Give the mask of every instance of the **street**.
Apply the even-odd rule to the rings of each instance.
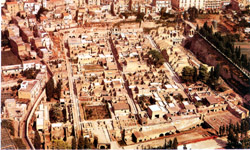
[[[132,94],[130,91],[127,79],[126,78],[124,73],[123,75],[124,85],[126,89],[129,96],[128,99],[128,104],[130,105],[132,114],[138,114],[137,107],[136,109],[135,103],[133,99]],[[118,59],[118,54],[116,49],[111,38],[109,39],[110,45],[110,47],[112,51],[113,56],[115,59],[117,66],[118,69],[121,74],[122,74],[123,71],[121,66],[118,60],[119,58]]]
[[[80,124],[80,118],[79,103],[77,97],[74,92],[73,82],[74,80],[72,76],[72,73],[71,64],[69,60],[69,57],[67,55],[67,50],[69,49],[65,48],[64,37],[65,36],[61,37],[62,47],[62,48],[64,51],[65,56],[66,60],[67,71],[68,75],[69,86],[70,92],[70,96],[71,100],[73,103],[72,111],[73,113],[74,129],[76,137],[77,137],[77,131],[79,130]]]
[[[172,68],[168,62],[166,62],[163,64],[166,69],[170,72],[172,81],[174,81],[174,82],[177,86],[183,90],[184,88],[181,83],[181,81],[179,77]],[[150,35],[145,36],[148,38],[152,46],[160,52],[162,51],[159,49],[154,41]]]

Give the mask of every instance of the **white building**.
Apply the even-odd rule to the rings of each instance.
[[[42,104],[39,105],[39,110],[35,112],[36,116],[36,129],[39,130],[48,130],[49,124],[49,114],[48,107],[46,105]]]
[[[205,6],[204,4],[205,9],[219,9],[221,6],[221,0],[205,0]]]
[[[249,28],[245,28],[244,31],[246,33],[250,33],[250,28],[248,27]]]
[[[42,64],[38,61],[34,60],[30,60],[26,61],[23,61],[23,70],[34,69],[32,68],[39,70],[40,69]]]
[[[192,7],[196,7],[198,9],[205,9],[205,0],[171,0],[172,6],[173,8],[181,10],[187,10]]]
[[[172,9],[171,0],[153,0],[153,6],[157,7],[156,8],[156,11],[157,13],[161,11],[162,8],[165,8],[167,13]]]

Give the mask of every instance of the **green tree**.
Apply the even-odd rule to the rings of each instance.
[[[246,68],[248,63],[247,56],[246,54],[242,54],[241,57],[241,62],[244,68],[245,67]]]
[[[1,123],[1,127],[3,128],[7,128],[10,132],[10,135],[14,136],[14,130],[13,121],[11,120],[3,119]]]
[[[166,13],[166,8],[164,7],[162,7],[160,11],[161,18],[164,18],[164,14]]]
[[[98,137],[95,136],[94,139],[94,145],[97,149],[98,141]]]
[[[222,126],[220,126],[219,129],[219,135],[222,136]]]
[[[76,146],[77,142],[76,144],[76,138],[74,136],[72,139],[72,149],[76,149],[77,147],[76,148],[77,144]]]
[[[49,102],[52,97],[53,99],[54,93],[54,89],[55,91],[54,86],[54,82],[53,78],[50,78],[46,85],[46,91],[47,99]]]
[[[183,68],[182,73],[182,78],[184,82],[193,82],[194,73],[194,69],[191,67],[187,66]]]
[[[205,83],[206,83],[207,79],[208,79],[209,75],[207,71],[207,67],[203,66],[205,65],[200,65],[198,79]]]
[[[22,79],[18,79],[17,83],[20,83],[18,84],[22,83],[23,80]]]
[[[178,142],[176,137],[175,136],[173,143],[173,149],[177,149],[178,145]]]
[[[190,21],[196,21],[194,20],[198,17],[198,13],[199,13],[197,9],[194,7],[190,8],[188,10]]]
[[[236,129],[239,134],[240,130],[240,126],[238,122],[237,121],[236,128]]]
[[[3,47],[9,45],[9,40],[7,39],[2,39],[1,42],[1,46]]]
[[[224,124],[222,127],[222,135],[225,135],[225,129],[226,131]]]
[[[88,138],[84,138],[84,149],[90,149],[90,143]]]
[[[196,30],[197,31],[201,30],[199,29],[199,25],[197,23]]]
[[[221,65],[217,64],[214,70],[214,76],[217,80],[219,78],[220,74],[220,66]]]
[[[184,20],[187,20],[188,18],[187,12],[185,10],[183,16]]]
[[[159,51],[155,50],[150,50],[147,54],[153,59],[149,59],[149,63],[152,63],[156,66],[161,66],[165,61],[165,60],[163,56]]]
[[[239,46],[240,47],[235,47],[237,48],[236,51],[236,57],[239,58],[241,57],[241,47]]]
[[[215,77],[214,68],[211,68],[210,73],[210,74],[209,78],[213,80],[215,79],[214,75]]]
[[[67,143],[62,140],[54,140],[53,143],[54,149],[68,149],[69,148]]]
[[[39,72],[40,71],[33,68],[29,68],[31,69],[23,70],[25,71],[21,72],[22,76],[26,77],[28,79],[35,79],[37,75]]]
[[[137,16],[136,20],[137,22],[144,21],[144,18],[145,14],[143,13],[138,13]]]
[[[155,104],[155,99],[151,96],[149,99],[149,100],[152,105]]]
[[[193,67],[194,72],[193,75],[193,80],[195,83],[198,79],[198,77],[197,68],[196,67]]]
[[[57,104],[53,105],[49,112],[50,118],[50,120],[52,123],[64,121],[63,113],[61,108],[58,102]]]
[[[227,138],[228,144],[227,142],[227,147],[232,149],[236,149],[241,148],[241,144],[239,142],[238,132],[234,133],[232,126],[229,130],[229,133]]]
[[[173,149],[173,143],[171,139],[170,139],[168,143],[168,147],[171,149]]]
[[[41,147],[41,139],[38,131],[36,129],[35,133],[34,142],[34,146],[36,149],[40,149]]]
[[[59,101],[61,97],[62,83],[60,79],[57,84],[57,85],[56,92],[55,90],[57,97]]]
[[[78,149],[84,149],[84,140],[82,135],[81,134],[78,140]]]
[[[46,14],[44,13],[48,12],[48,9],[47,9],[43,7],[41,7],[38,11],[38,13],[36,15],[36,19],[39,20],[40,20],[41,13],[42,14]]]

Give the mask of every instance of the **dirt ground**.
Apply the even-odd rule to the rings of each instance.
[[[98,106],[85,106],[85,115],[81,115],[86,117],[84,118],[87,120],[105,119],[107,119],[111,118],[110,115],[109,111],[106,109],[105,105],[100,105]]]

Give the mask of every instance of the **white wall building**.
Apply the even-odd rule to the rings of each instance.
[[[156,8],[156,11],[157,13],[161,11],[162,8],[165,8],[166,10],[166,12],[168,12],[172,9],[171,0],[153,0],[153,6],[157,7]]]
[[[192,7],[196,7],[198,9],[205,9],[205,0],[171,0],[172,6],[173,8],[183,10],[187,10]]]

